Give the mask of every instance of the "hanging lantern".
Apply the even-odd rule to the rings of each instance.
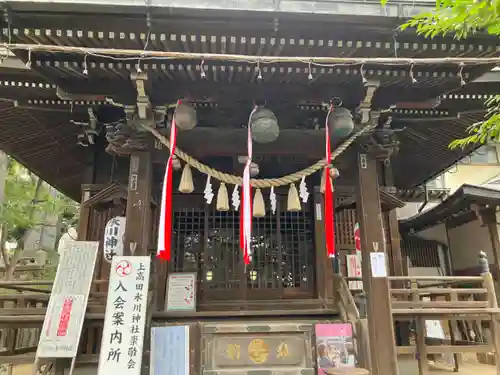
[[[196,111],[193,106],[189,103],[185,102],[181,102],[176,108],[174,113],[174,117],[175,123],[179,129],[184,130],[188,130],[192,129],[196,126],[197,122],[197,116]]]
[[[343,107],[337,107],[330,115],[328,119],[328,125],[331,132],[332,138],[342,138],[346,137],[352,133],[354,129],[354,124],[353,117],[350,111]]]
[[[255,112],[252,117],[250,127],[251,125],[252,136],[253,140],[259,143],[269,143],[275,141],[279,135],[279,127],[277,118],[274,113],[270,110],[263,107],[259,107]]]

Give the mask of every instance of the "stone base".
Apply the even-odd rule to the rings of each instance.
[[[496,357],[494,352],[490,352],[486,353],[477,353],[477,360],[480,362],[478,363],[486,364],[494,366],[496,366]]]

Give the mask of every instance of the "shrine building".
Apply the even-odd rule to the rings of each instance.
[[[261,372],[311,375],[317,371],[316,359],[322,355],[314,325],[336,322],[351,323],[357,364],[375,375],[398,374],[398,355],[421,352],[421,373],[426,373],[425,334],[422,327],[427,318],[445,320],[468,305],[491,318],[498,312],[483,299],[441,299],[442,291],[416,292],[425,274],[410,273],[407,259],[439,259],[437,244],[412,235],[417,230],[474,209],[468,203],[458,211],[441,211],[441,217],[398,221],[397,210],[410,203],[445,201],[449,192],[425,185],[475,149],[449,149],[450,142],[464,136],[467,128],[485,117],[484,98],[496,93],[495,83],[477,80],[498,64],[498,39],[479,34],[462,41],[447,37],[427,39],[411,30],[398,30],[405,17],[430,8],[426,2],[390,1],[384,9],[378,2],[314,1],[200,2],[124,1],[9,1],[2,4],[0,87],[0,148],[63,193],[80,203],[78,241],[99,241],[99,250],[76,365],[96,365],[100,351],[111,261],[114,255],[152,256],[148,327],[189,325],[190,346],[187,373],[216,375]],[[18,317],[12,308],[0,310],[5,349],[2,353],[5,363],[33,363],[37,343],[6,345],[13,332],[40,332],[48,297],[11,298],[22,313]],[[156,258],[161,212],[171,229],[170,260]],[[172,287],[174,276],[189,275],[196,285],[187,308]],[[245,167],[251,179],[250,237],[241,231],[247,220],[242,214]],[[172,169],[170,210],[165,211],[164,182],[167,163]],[[452,263],[434,282],[454,283],[457,290],[466,284],[454,278]],[[495,212],[500,195],[475,201],[488,214]],[[469,259],[473,281],[482,280],[477,267],[478,247]],[[417,321],[417,345],[409,339],[408,321]],[[453,352],[456,338],[429,351]],[[432,304],[421,297],[434,294],[441,296],[431,301],[443,310],[429,312]],[[173,123],[176,130],[176,155],[170,159]],[[332,159],[325,169],[325,142],[331,149]],[[489,263],[497,268],[496,252],[489,252]],[[242,238],[247,242],[249,255],[242,251]],[[328,222],[335,228],[329,238]],[[358,276],[352,274],[356,262]]]

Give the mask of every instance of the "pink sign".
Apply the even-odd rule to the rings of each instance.
[[[59,318],[59,322],[57,330],[57,335],[58,337],[62,336],[66,336],[70,319],[73,304],[73,300],[71,298],[67,298],[64,302],[61,313]]]
[[[355,367],[355,349],[352,336],[352,328],[351,324],[337,323],[331,324],[315,324],[318,375],[323,375],[328,374],[328,369],[343,367]]]

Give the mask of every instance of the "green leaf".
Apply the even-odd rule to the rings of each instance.
[[[417,33],[430,37],[440,35],[452,34],[457,39],[461,39],[466,38],[469,34],[484,31],[492,35],[500,35],[500,24],[499,20],[500,8],[500,0],[491,1],[487,0],[438,0],[434,11],[421,13],[415,16],[404,24],[400,26],[400,30],[404,30],[409,27],[417,27]],[[383,5],[387,2],[383,0]]]
[[[59,216],[71,201],[59,193],[54,193],[52,188],[45,183],[38,183],[38,177],[33,175],[21,165],[13,160],[9,160],[8,170],[5,182],[5,195],[3,203],[0,206],[0,219],[8,228],[9,239],[14,240],[19,240],[27,230],[40,223],[41,218],[55,216]]]

